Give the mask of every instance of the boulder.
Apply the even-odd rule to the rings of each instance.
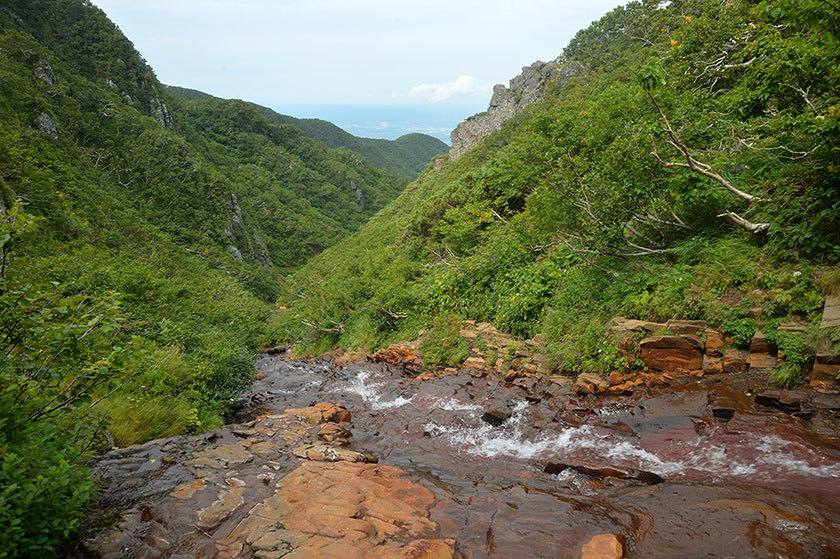
[[[608,332],[615,337],[627,332],[637,333],[641,332],[652,333],[664,330],[666,329],[666,325],[662,323],[658,323],[649,321],[630,319],[619,316],[612,319],[608,324]]]
[[[724,339],[720,332],[707,328],[704,332],[706,337],[705,348],[705,354],[715,357],[723,357]]]
[[[574,389],[575,379],[562,375],[551,375],[548,379],[548,383],[544,390],[547,395],[554,396],[569,395],[574,393]]]
[[[754,369],[757,368],[774,368],[778,364],[776,356],[777,348],[766,336],[762,331],[757,330],[752,339],[750,346],[750,367]]]
[[[702,333],[706,330],[707,326],[706,322],[701,320],[669,320],[666,324],[666,330],[679,334],[683,334],[698,335]]]
[[[343,352],[335,358],[333,364],[336,366],[341,366],[353,363],[363,362],[369,358],[370,354],[366,349],[359,349],[357,350]]]
[[[838,385],[837,377],[840,372],[840,364],[832,363],[825,363],[815,362],[810,378],[810,385],[815,388],[822,389],[835,389]]]
[[[574,392],[578,394],[596,394],[604,392],[609,389],[609,382],[605,378],[598,374],[585,372],[578,375],[573,387]]]
[[[750,354],[748,351],[733,347],[728,347],[724,352],[723,371],[726,373],[738,373],[745,372],[749,367]]]
[[[498,408],[500,409],[495,409],[485,412],[481,417],[482,420],[494,427],[500,426],[511,417],[512,413],[508,409]]]
[[[407,372],[413,374],[418,374],[424,370],[423,363],[418,351],[416,342],[411,344],[395,344],[383,349],[368,357],[368,361],[376,363],[382,363],[403,368]]]
[[[823,314],[820,325],[820,329],[823,329],[833,327],[840,326],[840,295],[830,295],[826,297]]]
[[[704,374],[718,374],[723,372],[723,358],[718,356],[712,356],[707,353],[703,358],[703,370]]]
[[[304,408],[295,408],[287,409],[284,413],[287,415],[294,415],[311,424],[347,422],[351,422],[351,414],[346,409],[343,404],[335,403],[320,403]]]
[[[657,371],[674,372],[689,372],[703,369],[703,342],[696,336],[686,334],[684,335],[666,335],[649,337],[644,339],[640,342],[640,357],[649,368]]]
[[[755,395],[755,403],[762,406],[769,407],[788,413],[794,413],[799,412],[805,408],[808,404],[809,396],[803,392],[788,390],[763,390]]]

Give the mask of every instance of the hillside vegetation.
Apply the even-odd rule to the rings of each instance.
[[[578,33],[556,62],[580,64],[586,70],[510,121],[461,158],[425,173],[357,233],[321,254],[287,280],[283,300],[290,308],[275,324],[278,334],[298,343],[298,352],[317,352],[335,346],[377,348],[397,339],[413,339],[420,329],[455,318],[485,321],[523,338],[540,337],[552,368],[561,372],[606,371],[631,365],[617,354],[604,329],[610,317],[705,319],[729,332],[749,336],[756,326],[751,309],[761,307],[769,336],[782,320],[797,319],[815,323],[821,310],[822,290],[837,289],[840,252],[840,44],[840,12],[835,3],[816,0],[744,1],[694,0],[667,2],[630,2]],[[801,371],[789,369],[781,383],[795,384]]]
[[[273,125],[244,102],[221,102],[189,107],[169,95],[131,44],[97,7],[84,0],[11,0],[0,8],[0,341],[0,557],[49,557],[64,537],[75,533],[94,489],[80,465],[95,451],[183,433],[198,432],[219,426],[236,395],[251,382],[257,347],[271,343],[265,332],[281,277],[356,229],[402,190],[408,180],[375,167],[361,156],[345,149],[329,149],[290,125]]]
[[[434,137],[418,133],[406,134],[395,140],[356,137],[331,123],[320,119],[302,119],[280,114],[266,107],[251,103],[246,104],[272,124],[281,125],[292,125],[301,130],[310,138],[321,141],[330,148],[346,148],[361,155],[373,164],[394,173],[402,175],[410,179],[415,179],[433,157],[447,150],[447,145]],[[185,101],[222,101],[221,99],[200,91],[174,86],[166,86],[167,90],[175,96]]]

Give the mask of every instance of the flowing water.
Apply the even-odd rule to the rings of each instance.
[[[286,361],[277,356],[266,356],[258,365],[265,376],[243,400],[242,419],[322,402],[343,402],[352,413],[353,448],[369,450],[383,463],[409,471],[436,494],[437,502],[431,518],[439,523],[445,537],[455,538],[467,558],[550,558],[578,556],[581,542],[598,533],[623,535],[630,558],[723,557],[840,558],[840,452],[832,413],[806,421],[754,404],[745,394],[725,385],[688,385],[645,391],[633,396],[581,399],[567,396],[529,397],[519,388],[507,386],[497,377],[474,378],[465,372],[423,381],[380,365],[356,364],[343,367]],[[733,413],[728,421],[714,417],[712,402],[725,401]]]

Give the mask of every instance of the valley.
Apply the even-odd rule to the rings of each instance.
[[[4,0],[0,16],[0,558],[63,557],[78,559],[141,557],[401,559],[763,557],[835,558],[840,551],[840,208],[840,8],[828,0],[634,1],[608,12],[580,31],[549,60],[533,62],[492,91],[487,109],[454,127],[451,149],[434,137],[412,133],[393,140],[356,137],[328,121],[287,116],[262,105],[162,83],[131,42],[99,7],[86,0]],[[429,83],[415,87],[443,98],[455,87]],[[487,86],[461,75],[460,87]]]

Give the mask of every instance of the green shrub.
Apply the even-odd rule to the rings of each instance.
[[[748,348],[757,328],[757,322],[751,318],[738,318],[725,322],[722,326],[723,333],[727,335],[732,336],[734,345],[741,348]]]
[[[424,335],[420,345],[420,349],[424,365],[431,367],[443,366],[452,367],[457,366],[465,361],[469,353],[469,348],[465,340],[459,335],[460,321],[450,317],[440,317],[434,321],[432,329]]]
[[[93,485],[85,470],[77,462],[78,452],[62,432],[49,425],[42,425],[28,429],[25,436],[13,442],[0,438],[0,559],[28,559],[36,557],[54,557],[60,543],[78,533],[82,516],[93,494]]]

